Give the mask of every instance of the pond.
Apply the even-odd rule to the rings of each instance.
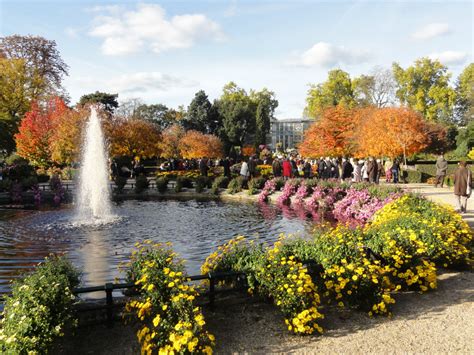
[[[250,203],[225,203],[220,201],[172,200],[145,201],[129,200],[114,205],[114,214],[118,216],[117,220],[107,225],[78,226],[71,222],[74,216],[74,210],[71,205],[60,209],[29,211],[0,211],[0,293],[9,292],[9,281],[42,260],[49,254],[55,252],[66,252],[74,264],[83,272],[83,285],[99,285],[110,282],[121,275],[118,269],[119,264],[127,261],[135,242],[147,239],[162,242],[172,242],[174,250],[186,261],[185,265],[189,274],[200,274],[199,269],[206,257],[220,245],[233,237],[241,235],[264,242],[274,242],[280,233],[299,233],[306,236],[315,224],[304,215],[288,209],[284,210],[272,205],[262,205]]]

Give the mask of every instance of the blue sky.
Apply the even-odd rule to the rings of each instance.
[[[0,0],[0,35],[25,34],[39,35],[56,41],[62,57],[70,67],[69,77],[63,82],[74,103],[83,95],[97,90],[120,94],[118,99],[139,98],[148,103],[162,103],[170,107],[189,104],[197,90],[204,89],[211,100],[219,96],[225,83],[233,81],[247,90],[267,88],[275,92],[280,105],[276,113],[277,118],[301,117],[309,84],[323,82],[329,69],[340,68],[355,76],[370,72],[375,66],[390,67],[395,60],[405,68],[418,58],[428,56],[439,59],[450,68],[454,79],[467,64],[473,61],[474,1],[318,1],[314,0],[256,1],[202,1],[198,0],[150,1],[46,1]]]

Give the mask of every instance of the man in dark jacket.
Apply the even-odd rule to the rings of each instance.
[[[223,166],[224,172],[224,176],[230,178],[231,176],[230,166],[230,162],[229,157],[226,157],[225,159],[221,161],[221,165]]]
[[[280,160],[281,159],[275,158],[272,164],[272,168],[274,177],[281,177],[282,172],[282,168]]]
[[[348,159],[343,158],[342,163],[342,168],[341,166],[342,172],[342,180],[348,180],[352,178],[353,168],[352,164],[347,160]]]
[[[207,163],[207,159],[205,157],[201,159],[199,163],[199,168],[201,175],[202,176],[206,176],[207,178],[209,168]]]
[[[442,153],[438,158],[436,162],[436,178],[435,187],[439,187],[438,186],[439,183],[442,189],[444,183],[444,179],[446,175],[448,164],[444,157]]]
[[[309,159],[306,159],[303,168],[304,178],[310,178],[311,176],[312,167],[310,162]]]
[[[250,178],[254,178],[256,175],[256,170],[257,162],[255,158],[256,157],[251,156],[249,159],[248,163],[248,167]]]

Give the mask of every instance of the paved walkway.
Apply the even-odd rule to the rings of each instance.
[[[431,200],[439,203],[451,205],[454,209],[456,206],[455,197],[453,191],[454,191],[453,187],[436,188],[432,185],[426,184],[410,184],[402,185],[402,187],[421,194],[425,196]],[[467,221],[470,227],[474,229],[474,195],[468,200],[467,209],[467,213],[463,214],[463,218]]]

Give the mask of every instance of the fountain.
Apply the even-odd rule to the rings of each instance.
[[[104,145],[104,138],[96,109],[91,106],[91,114],[87,123],[84,137],[80,169],[79,184],[77,191],[77,218],[80,223],[90,223],[94,224],[101,223],[106,223],[112,219],[110,196],[110,189],[108,176],[107,155]]]

